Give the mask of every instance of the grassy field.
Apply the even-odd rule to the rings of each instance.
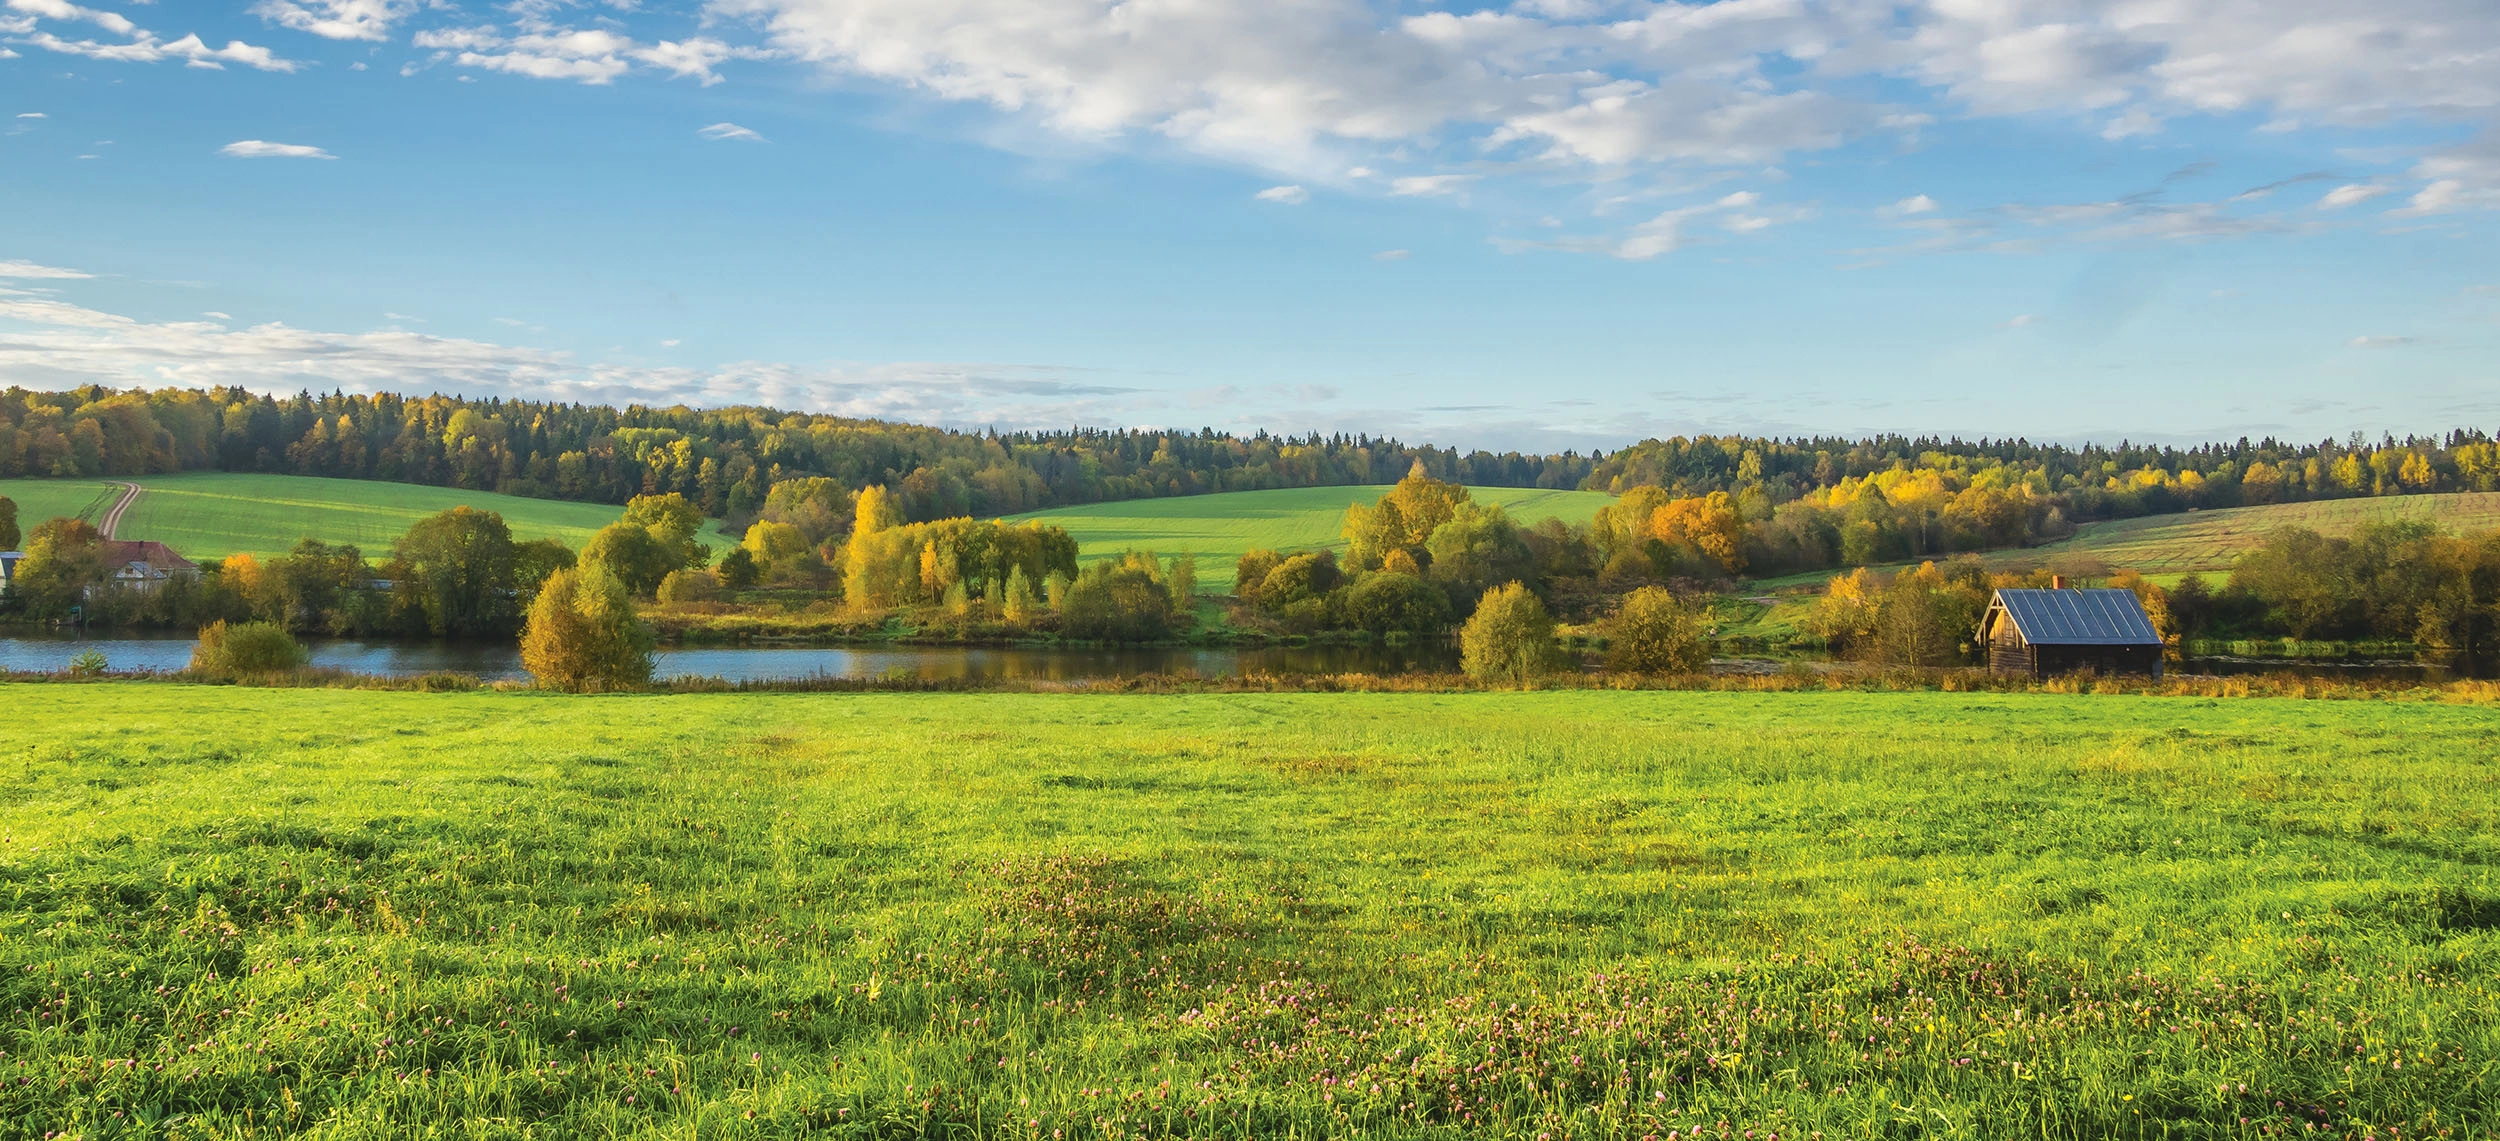
[[[1201,589],[1227,593],[1233,588],[1234,564],[1243,553],[1256,548],[1345,550],[1339,531],[1345,509],[1355,503],[1374,503],[1390,489],[1387,485],[1270,490],[1117,502],[1031,513],[1011,518],[1040,520],[1062,526],[1077,538],[1086,561],[1115,556],[1127,548],[1150,549],[1166,555],[1188,552],[1198,556]],[[1476,502],[1503,505],[1515,519],[1525,524],[1550,517],[1586,524],[1613,497],[1597,492],[1475,487],[1469,489]]]
[[[0,497],[7,497],[18,505],[21,532],[30,532],[39,522],[56,517],[83,517],[98,523],[120,493],[120,486],[98,480],[58,480],[0,479]]]
[[[2366,523],[2404,518],[2426,519],[2454,533],[2500,528],[2500,493],[2469,492],[2383,497],[2221,509],[2085,524],[2068,540],[2039,547],[1982,552],[1980,556],[1994,568],[2009,569],[2054,565],[2061,557],[2088,556],[2116,569],[2134,569],[2167,586],[2191,573],[2226,577],[2242,553],[2259,545],[2270,531],[2286,526],[2305,527],[2330,536],[2349,535]],[[1748,585],[1763,591],[1819,586],[1839,571],[1824,570],[1757,580]]]
[[[2500,711],[2452,704],[1960,694],[977,695],[573,697],[210,688],[128,684],[0,686],[12,733],[0,774],[0,1134],[15,1137],[1140,1137],[2051,1137],[2492,1136],[2500,1120]]]
[[[240,551],[266,556],[285,553],[303,536],[360,546],[370,558],[385,557],[392,542],[420,518],[461,504],[502,514],[518,540],[554,537],[577,549],[601,527],[621,517],[621,507],[556,501],[397,483],[259,474],[194,472],[136,477],[144,491],[125,516],[116,537],[161,541],[191,560],[221,558]],[[23,527],[56,515],[75,515],[92,505],[87,517],[96,522],[113,500],[114,485],[101,481],[0,480],[0,494],[19,501]],[[719,548],[732,541],[706,528],[701,538]]]
[[[2089,553],[2116,568],[2131,568],[2151,575],[2229,572],[2240,554],[2261,544],[2268,531],[2287,526],[2305,527],[2328,535],[2348,535],[2366,523],[2406,518],[2426,519],[2455,532],[2500,528],[2500,493],[2469,492],[2340,500],[2224,509],[2087,524],[2065,542],[2005,555],[2010,558],[2051,559],[2069,552]]]

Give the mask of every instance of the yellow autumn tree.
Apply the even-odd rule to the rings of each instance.
[[[1649,524],[1650,535],[1663,542],[1696,550],[1731,576],[1742,571],[1746,562],[1743,550],[1744,524],[1731,496],[1724,492],[1713,492],[1706,496],[1673,500],[1655,509]]]

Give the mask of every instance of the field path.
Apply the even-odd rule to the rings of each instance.
[[[139,498],[143,490],[136,482],[122,484],[124,491],[116,503],[103,515],[98,528],[100,535],[107,539],[114,538],[116,530],[128,508]]]

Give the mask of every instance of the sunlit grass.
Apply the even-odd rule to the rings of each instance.
[[[266,557],[285,553],[304,537],[359,546],[372,559],[386,558],[391,544],[420,518],[461,505],[503,514],[517,541],[553,537],[576,549],[623,512],[617,505],[567,502],[390,482],[222,472],[188,472],[129,477],[145,490],[120,523],[118,539],[160,541],[194,561],[247,552]],[[0,480],[0,494],[19,499],[23,528],[57,515],[74,515],[101,494],[103,504],[88,515],[96,523],[119,489],[99,480]],[[700,538],[716,547],[732,541],[707,527]]]
[[[2500,717],[2486,706],[1973,694],[775,695],[590,698],[106,685],[1,686],[0,1134],[12,1136],[751,1136],[826,1135],[1656,1137],[2065,1136],[2488,1136],[2498,1126]]]

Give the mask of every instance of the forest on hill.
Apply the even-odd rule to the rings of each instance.
[[[1232,491],[1390,483],[1415,472],[1461,486],[1598,490],[1625,498],[1621,520],[1659,576],[1731,577],[1889,563],[2058,540],[2084,522],[2247,505],[2500,488],[2500,447],[2482,430],[2300,444],[2270,439],[2178,447],[2040,444],[2021,439],[1676,437],[1590,455],[1469,452],[1367,436],[1075,429],[1046,432],[975,432],[757,408],[615,407],[425,396],[298,393],[285,399],[235,388],[122,391],[89,386],[60,392],[0,391],[0,477],[130,476],[200,469],[381,480],[617,505],[641,495],[679,494],[738,534],[758,519],[794,524],[818,545],[842,539],[857,492],[881,486],[901,522],[1004,515],[1069,505]]]

